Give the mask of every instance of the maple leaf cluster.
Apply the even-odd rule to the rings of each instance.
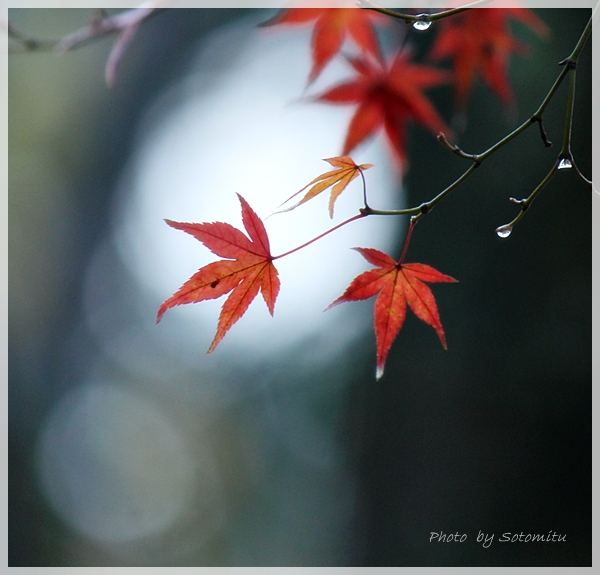
[[[541,36],[547,36],[548,30],[544,23],[530,10],[522,8],[491,9],[470,10],[441,21],[440,29],[430,53],[431,58],[436,61],[447,59],[452,60],[454,92],[457,105],[464,110],[475,80],[479,75],[505,105],[512,105],[513,97],[507,76],[510,53],[527,53],[527,47],[512,36],[509,26],[509,18],[520,21]],[[478,29],[481,33],[472,33]]]
[[[296,251],[345,224],[369,214],[364,173],[372,164],[356,164],[348,154],[380,130],[384,131],[398,165],[403,169],[407,166],[406,148],[408,123],[419,123],[433,133],[450,130],[426,95],[428,89],[444,84],[453,83],[457,107],[464,108],[475,81],[479,74],[506,106],[513,101],[507,78],[507,66],[510,53],[523,51],[525,47],[512,37],[508,24],[509,18],[518,19],[540,35],[547,32],[545,26],[531,11],[524,9],[474,9],[443,19],[429,54],[431,61],[451,60],[452,71],[413,62],[410,51],[402,48],[388,58],[384,57],[378,42],[375,25],[387,21],[380,13],[359,9],[297,9],[283,10],[262,26],[314,25],[311,47],[312,65],[308,79],[311,84],[339,52],[347,39],[351,39],[359,53],[345,56],[355,76],[313,97],[317,101],[331,104],[356,106],[345,137],[342,154],[325,160],[334,168],[318,176],[286,200],[282,206],[305,191],[301,199],[280,212],[292,210],[330,189],[329,216],[333,217],[336,198],[360,175],[363,179],[365,207],[355,216],[295,249],[277,256],[272,255],[264,223],[239,193],[243,224],[247,234],[224,222],[184,223],[166,220],[167,224],[191,235],[222,259],[204,266],[159,307],[157,321],[173,306],[204,301],[229,294],[222,307],[215,336],[208,350],[212,352],[228,331],[244,314],[253,300],[261,293],[272,316],[281,284],[273,261]],[[448,347],[434,296],[427,283],[458,281],[425,264],[403,262],[416,220],[412,218],[403,252],[398,261],[377,249],[355,248],[374,268],[357,276],[343,293],[327,309],[344,302],[361,300],[377,296],[374,308],[377,359],[376,378],[382,377],[388,353],[404,322],[407,306],[420,319],[435,330],[443,347]]]
[[[414,64],[409,48],[403,47],[387,58],[383,56],[377,37],[376,24],[389,23],[389,18],[370,10],[354,8],[290,8],[282,11],[262,26],[289,26],[313,24],[311,44],[312,64],[308,79],[310,85],[326,66],[341,50],[347,38],[352,39],[358,54],[345,57],[355,74],[352,78],[314,97],[315,101],[331,104],[357,106],[349,125],[341,154],[348,154],[380,130],[385,133],[394,158],[403,172],[407,166],[407,126],[411,123],[420,124],[434,134],[450,131],[427,96],[425,91],[443,84],[453,84],[457,107],[463,112],[476,79],[480,76],[506,106],[512,103],[512,94],[507,77],[507,71],[510,53],[524,53],[527,47],[515,39],[509,26],[509,19],[518,20],[540,35],[546,35],[548,31],[544,23],[530,10],[523,8],[484,8],[472,9],[445,19],[434,27],[439,29],[428,56],[429,61],[450,60],[452,71],[445,70],[426,64]]]
[[[295,8],[281,11],[272,19],[262,24],[262,26],[287,25],[300,25],[314,22],[314,26],[311,45],[312,55],[312,66],[309,76],[309,82],[313,82],[325,67],[341,49],[347,36],[350,37],[363,52],[381,60],[381,54],[374,24],[388,24],[388,19],[378,13],[348,8],[331,9],[323,8]]]
[[[204,266],[182,285],[180,289],[163,303],[158,310],[156,321],[160,321],[164,313],[171,307],[218,298],[231,292],[222,307],[215,336],[207,353],[211,353],[229,330],[243,315],[260,291],[271,315],[280,289],[279,275],[272,261],[282,256],[272,256],[265,225],[242,196],[238,194],[242,212],[242,220],[248,236],[238,229],[224,222],[186,223],[165,220],[169,226],[190,234],[223,259]],[[424,282],[455,282],[458,281],[424,264],[403,264],[401,259],[397,262],[383,252],[370,248],[356,248],[369,262],[379,266],[356,277],[341,297],[335,300],[327,309],[344,302],[366,299],[378,294],[375,306],[375,329],[377,344],[377,380],[382,376],[388,352],[404,321],[407,304],[420,319],[434,328],[444,348],[446,341],[434,296]],[[330,186],[340,185],[338,195],[361,169],[348,156],[328,159],[331,164],[340,166],[338,170],[323,174],[311,182],[326,183]]]

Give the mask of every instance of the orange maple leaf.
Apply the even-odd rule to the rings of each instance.
[[[353,179],[357,177],[361,171],[368,169],[374,164],[365,164],[357,165],[349,156],[339,156],[337,157],[323,159],[337,169],[323,173],[286,200],[281,205],[286,203],[312,185],[310,189],[301,200],[292,206],[281,211],[289,211],[308,201],[328,188],[332,186],[329,202],[329,214],[331,219],[333,216],[335,201]]]
[[[523,8],[484,8],[469,10],[440,21],[439,31],[430,52],[430,57],[435,60],[450,58],[453,66],[455,95],[458,106],[464,109],[474,82],[481,75],[488,85],[507,106],[514,100],[507,76],[510,53],[523,53],[528,49],[524,44],[514,39],[510,32],[508,22],[509,18],[519,20],[540,35],[548,34],[547,26],[530,10]]]
[[[313,82],[319,75],[328,62],[339,52],[347,36],[350,36],[361,50],[379,59],[381,56],[376,33],[373,24],[378,23],[387,23],[387,19],[378,13],[356,8],[294,8],[283,10],[270,20],[261,25],[264,26],[305,24],[315,21],[311,43],[313,64],[309,76],[309,83]]]
[[[216,334],[207,353],[211,353],[234,323],[241,318],[260,290],[271,315],[273,315],[275,302],[280,288],[280,282],[270,251],[269,240],[263,223],[242,196],[238,195],[242,209],[242,220],[249,237],[239,230],[229,224],[220,222],[204,223],[184,223],[165,220],[168,225],[190,234],[200,241],[215,254],[226,259],[211,263],[203,267],[184,283],[178,291],[161,305],[158,311],[156,321],[159,322],[166,310],[174,306],[217,298],[231,291],[221,310]]]
[[[405,150],[406,144],[406,126],[409,121],[416,121],[436,134],[449,129],[424,94],[424,90],[448,81],[450,76],[447,72],[428,66],[412,64],[408,53],[400,50],[388,66],[362,57],[347,58],[357,74],[354,79],[336,86],[314,98],[318,101],[334,104],[357,104],[358,106],[350,122],[342,153],[347,154],[363,141],[372,135],[380,128],[384,129],[395,156],[403,169],[407,163]]]
[[[434,296],[430,289],[422,282],[458,282],[453,277],[442,274],[428,265],[416,263],[406,264],[397,262],[381,251],[370,248],[354,248],[370,262],[378,267],[357,276],[351,283],[342,296],[335,300],[327,309],[344,302],[367,299],[379,293],[374,311],[377,346],[377,364],[376,379],[381,378],[389,350],[404,321],[407,303],[417,316],[423,321],[434,328],[444,348],[447,348],[445,336]]]

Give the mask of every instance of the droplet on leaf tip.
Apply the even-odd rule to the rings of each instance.
[[[511,235],[512,231],[512,226],[506,225],[498,227],[495,231],[499,238],[503,239],[507,238]]]
[[[557,169],[568,169],[572,168],[572,163],[570,159],[568,158],[562,158],[560,161]]]
[[[383,375],[384,371],[384,367],[382,366],[377,366],[376,373],[376,380],[380,380]]]

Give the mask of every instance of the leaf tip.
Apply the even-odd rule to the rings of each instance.
[[[445,351],[446,350],[447,352],[448,346],[447,348],[447,343],[445,338],[445,334],[443,332],[438,334],[442,345]]]
[[[166,300],[159,308],[157,312],[156,319],[156,324],[158,324],[161,320],[164,314],[169,307],[171,307],[168,303],[169,300]]]
[[[218,344],[221,340],[223,336],[218,333],[217,333],[214,338],[211,344],[206,353],[207,355],[212,353]]]
[[[382,377],[384,373],[384,365],[378,365],[376,371],[376,380],[379,381]]]
[[[240,203],[242,209],[242,213],[247,210],[253,211],[249,204],[248,203],[242,195],[236,192],[236,194]]]

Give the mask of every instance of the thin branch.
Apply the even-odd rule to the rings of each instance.
[[[98,20],[93,21],[88,25],[66,36],[59,41],[56,47],[57,51],[62,52],[74,49],[86,44],[96,39],[115,32],[122,33],[130,29],[135,29],[145,20],[165,9],[162,8],[149,7],[140,7],[124,11],[114,15]],[[154,2],[151,4],[156,4],[159,2]]]
[[[583,182],[591,187],[593,185],[592,181],[585,177],[580,170],[576,164],[574,159],[573,158],[571,159],[572,167],[578,176]]]
[[[594,13],[593,13],[570,56],[559,63],[563,68],[550,91],[530,121],[539,121],[543,139],[545,135],[541,125],[543,111],[558,87],[568,73],[569,75],[569,90],[567,100],[565,125],[564,129],[562,149],[552,168],[543,180],[534,190],[528,198],[521,200],[509,199],[514,203],[520,205],[521,209],[513,221],[496,229],[496,233],[503,238],[508,237],[517,223],[521,220],[525,212],[540,192],[554,176],[558,170],[565,168],[574,168],[575,172],[581,180],[593,189],[592,182],[585,177],[576,165],[571,150],[571,135],[574,110],[577,62],[582,49],[586,42],[591,32]]]
[[[115,42],[107,60],[105,68],[105,80],[108,86],[110,87],[114,86],[116,79],[116,71],[123,55],[136,34],[142,20],[125,28],[124,28]]]
[[[538,124],[541,138],[543,142],[546,147],[552,147],[553,143],[549,140],[546,132],[543,125],[543,121],[541,117],[540,118],[531,116],[533,117],[529,120],[533,122],[536,121]]]
[[[151,0],[134,9],[126,10],[110,17],[102,12],[99,17],[95,17],[88,25],[60,39],[36,39],[28,37],[16,30],[14,26],[9,21],[7,29],[9,37],[25,52],[38,51],[55,51],[61,53],[78,48],[113,33],[119,33],[118,37],[109,55],[105,70],[105,77],[108,85],[112,86],[115,80],[117,67],[126,49],[133,39],[140,25],[146,20],[164,9],[156,6],[164,3],[164,0]]]
[[[512,232],[515,225],[520,221],[531,204],[535,199],[539,193],[549,182],[556,173],[559,168],[560,163],[558,159],[557,159],[551,169],[542,181],[533,191],[528,198],[521,200],[517,200],[514,198],[510,198],[511,202],[520,206],[520,210],[516,217],[509,223],[496,228],[497,235],[503,239],[508,238]]]
[[[569,90],[566,109],[566,115],[564,132],[563,137],[563,143],[560,155],[561,159],[568,159],[572,165],[571,142],[572,123],[573,119],[575,94],[576,78],[576,66],[573,62],[568,64],[570,68],[569,73]]]
[[[563,148],[553,167],[548,174],[527,199],[518,201],[511,197],[512,202],[520,205],[521,209],[516,218],[509,224],[499,227],[496,231],[500,237],[509,237],[513,227],[523,216],[525,211],[558,170],[564,167],[574,167],[577,174],[584,182],[592,186],[592,182],[585,177],[575,165],[570,149],[570,137],[574,105],[575,71],[578,57],[591,31],[593,14],[580,37],[571,55],[560,64],[565,65],[553,85],[536,111],[531,117],[487,150],[479,154],[468,154],[457,146],[450,143],[444,134],[440,132],[437,138],[445,147],[460,157],[471,160],[473,163],[461,176],[432,199],[412,208],[397,210],[379,210],[368,207],[360,211],[366,215],[412,215],[411,221],[417,221],[452,191],[468,178],[479,165],[503,146],[519,135],[534,123],[538,123],[543,142],[547,146],[551,145],[543,128],[542,121],[543,112],[567,74],[571,72],[569,95],[567,105],[567,116],[563,141]],[[562,161],[569,161],[566,165]]]
[[[451,144],[447,139],[443,132],[439,132],[437,139],[446,147],[451,151],[457,155],[463,158],[469,159],[477,162],[477,156],[473,154],[466,153],[456,145]]]
[[[39,51],[49,51],[54,50],[59,40],[43,39],[35,39],[25,35],[15,28],[15,26],[9,20],[6,24],[6,31],[9,39],[14,42],[8,46],[13,49],[8,53],[15,53],[15,46],[18,46],[22,52]]]
[[[359,6],[365,9],[372,10],[391,17],[403,20],[408,23],[414,24],[419,22],[430,23],[465,11],[491,2],[493,0],[478,0],[463,6],[430,14],[424,13],[413,15],[397,12],[378,6],[369,0],[358,0]]]

